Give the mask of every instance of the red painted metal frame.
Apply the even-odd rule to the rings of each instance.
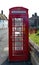
[[[29,35],[28,34],[29,30],[27,29],[29,29],[28,18],[28,9],[27,9],[23,7],[13,7],[15,8],[10,8],[9,11],[9,23],[8,21],[9,29],[9,60],[12,61],[21,61],[26,60],[24,61],[28,60],[29,56],[29,47],[28,45],[29,41],[29,37],[28,39]],[[15,50],[15,54],[16,52],[20,53],[18,52],[23,53],[23,56],[12,56],[12,18],[23,18],[24,20],[23,19],[23,23],[25,26],[25,30],[22,32],[24,32],[23,35],[24,33],[23,38],[23,52],[22,50],[16,51]],[[22,11],[26,11],[26,14],[13,14],[10,12],[15,10],[16,12],[16,10],[20,11],[18,10]]]

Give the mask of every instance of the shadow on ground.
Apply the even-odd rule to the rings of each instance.
[[[19,62],[21,61],[13,62],[9,62],[7,58],[6,61],[5,61],[0,65],[32,65],[31,61],[30,60],[26,61]]]

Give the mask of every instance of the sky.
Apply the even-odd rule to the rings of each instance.
[[[39,17],[39,0],[0,0],[0,14],[2,9],[3,11],[3,12],[8,18],[9,13],[9,9],[16,6],[24,7],[29,9],[28,12],[30,18],[32,15],[33,14],[36,12]]]

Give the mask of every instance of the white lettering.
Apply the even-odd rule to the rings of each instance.
[[[16,13],[20,14],[18,13],[24,13],[25,15],[26,11],[12,11],[13,14],[18,14]]]

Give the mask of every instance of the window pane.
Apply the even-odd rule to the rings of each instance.
[[[19,32],[23,29],[20,27],[15,27],[15,31],[19,31]]]
[[[12,41],[15,42],[15,38],[13,37],[12,36]]]
[[[15,36],[14,32],[12,32],[12,37]]]
[[[13,17],[12,22],[12,26],[15,26],[15,19]]]
[[[12,21],[12,40],[13,50],[19,50],[23,50],[23,18],[13,18]],[[15,51],[13,51],[13,52],[14,52]]]
[[[15,32],[15,36],[19,36],[17,37],[22,36],[23,36],[23,32]]]
[[[21,18],[15,18],[15,26],[22,26],[23,25],[23,21],[22,23],[23,19]]]
[[[16,42],[15,40],[15,47],[19,47],[23,46],[23,42],[18,42],[20,41]]]
[[[15,37],[15,41],[23,41],[23,37]]]
[[[23,47],[15,47],[15,50],[23,50]]]
[[[15,29],[15,27],[12,27],[12,31],[16,30]]]

